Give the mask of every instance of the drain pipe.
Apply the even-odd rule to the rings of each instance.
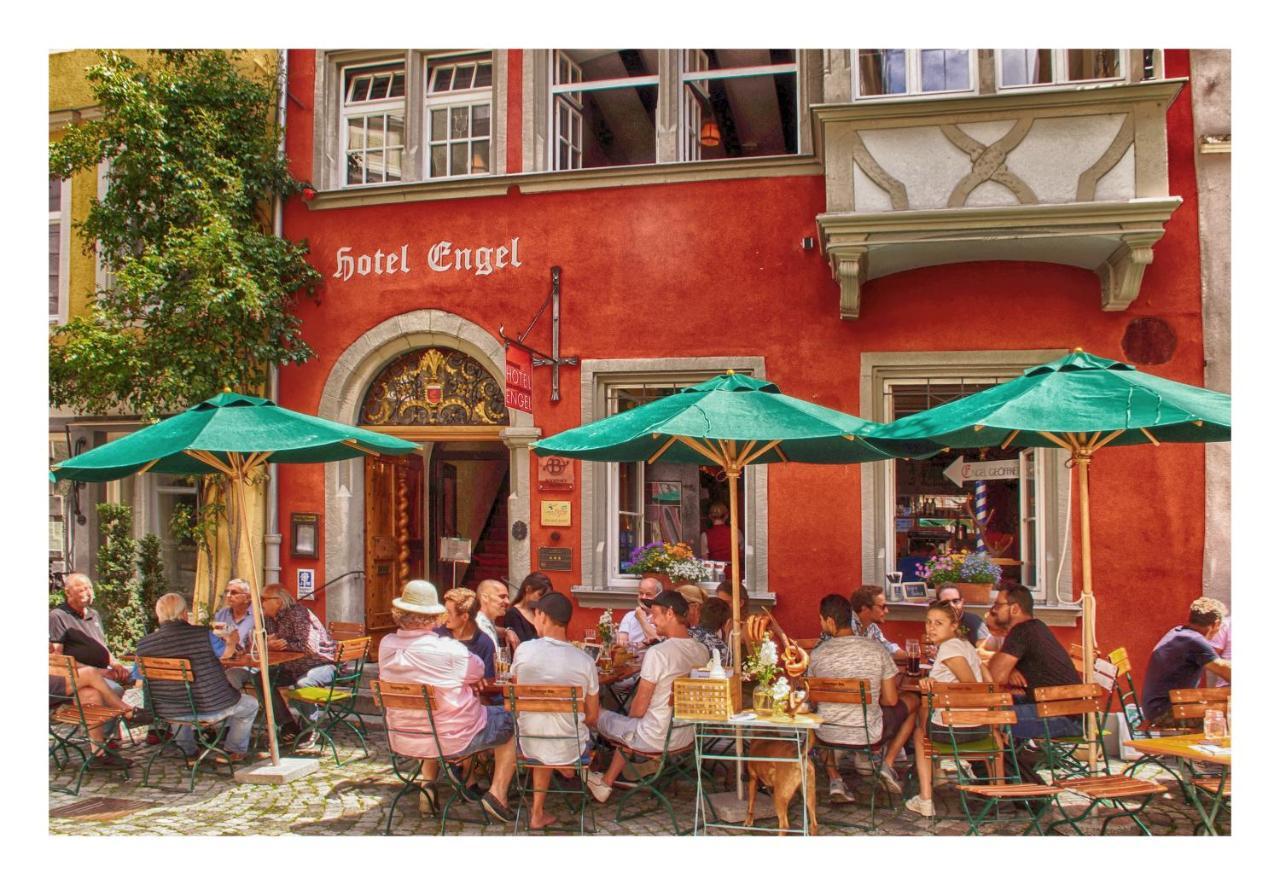
[[[282,539],[280,532],[278,514],[278,464],[268,463],[267,468],[265,533],[264,538],[264,583],[280,582],[280,551]],[[285,126],[287,110],[288,78],[288,48],[278,50],[278,89],[277,122],[279,135],[278,150],[281,157],[285,156]],[[277,194],[273,201],[273,234],[279,238],[283,233],[283,198]],[[273,401],[278,399],[278,366],[273,364],[269,366],[267,397]]]

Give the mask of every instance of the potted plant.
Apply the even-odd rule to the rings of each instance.
[[[599,617],[597,625],[597,633],[601,646],[608,649],[612,644],[615,634],[615,626],[613,620],[613,613],[612,609],[606,609]]]
[[[763,640],[747,657],[743,667],[743,675],[756,682],[752,697],[752,705],[759,713],[768,715],[775,703],[774,688],[782,674],[782,669],[779,664],[777,647],[772,638],[772,634],[765,632]]]
[[[992,591],[1001,578],[1001,568],[985,553],[972,553],[964,551],[959,553],[946,553],[933,556],[921,569],[922,576],[929,587],[936,588],[945,583],[955,584],[966,602],[985,603],[991,601]]]
[[[623,564],[623,572],[654,578],[660,581],[665,589],[671,589],[677,585],[709,580],[710,570],[705,562],[695,557],[690,546],[683,542],[674,544],[658,541],[633,550],[630,561]]]

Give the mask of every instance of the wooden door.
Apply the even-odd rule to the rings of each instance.
[[[365,623],[371,634],[395,629],[391,614],[391,600],[397,596],[405,581],[424,576],[422,558],[422,459],[417,455],[401,458],[369,457],[365,462]]]

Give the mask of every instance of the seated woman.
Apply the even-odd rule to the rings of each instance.
[[[935,683],[972,683],[992,680],[973,645],[959,636],[960,619],[957,610],[948,602],[936,601],[930,604],[926,616],[926,634],[929,641],[938,647],[936,658],[927,678],[920,680],[921,692],[929,692]],[[925,723],[929,705],[923,702],[918,710],[919,724],[914,734],[915,757],[920,788],[918,795],[910,798],[906,803],[907,808],[923,816],[931,817],[935,814],[932,796],[932,758],[924,753]],[[980,739],[991,734],[988,726],[948,727],[942,723],[942,713],[938,710],[927,724],[929,739],[936,745],[950,748],[953,732],[957,742]]]
[[[505,615],[506,626],[508,630],[508,641],[513,650],[522,642],[537,639],[538,635],[533,623],[534,610],[532,605],[554,589],[548,576],[540,572],[532,572],[523,580]]]
[[[318,617],[307,608],[298,604],[280,583],[272,583],[263,588],[261,598],[269,651],[290,651],[303,653],[305,657],[277,666],[272,680],[278,690],[271,699],[276,722],[284,739],[290,740],[297,736],[300,730],[281,694],[283,688],[291,686],[298,688],[325,686],[332,682],[336,672],[334,661],[337,646]],[[315,732],[307,734],[307,742],[297,749],[306,749],[315,740]]]

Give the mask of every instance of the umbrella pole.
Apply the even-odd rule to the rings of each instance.
[[[241,536],[250,561],[250,566],[248,579],[251,591],[254,620],[254,640],[259,651],[262,700],[264,706],[272,765],[277,767],[280,762],[270,685],[267,641],[261,607],[261,592],[248,522],[248,511],[245,489],[248,479],[243,460],[239,455],[231,454],[235,468],[231,479],[236,489],[237,502],[240,512]]]
[[[1091,537],[1088,468],[1093,453],[1088,450],[1084,452],[1077,449],[1073,456],[1077,467],[1080,493],[1081,525],[1083,645],[1084,684],[1092,684],[1096,653],[1095,638],[1096,607],[1092,581]],[[1088,759],[1090,772],[1097,769],[1096,722],[1094,715],[1086,718],[1086,732],[1088,740]]]
[[[731,558],[730,565],[733,612],[733,625],[731,639],[731,648],[735,665],[731,687],[735,711],[742,709],[742,678],[744,658],[741,640],[740,609],[740,567],[738,539],[738,500],[737,483],[741,470],[730,465],[726,470],[730,498]],[[741,728],[735,728],[735,749],[738,759],[737,766],[736,789],[738,798],[743,799],[742,768],[743,743]]]

